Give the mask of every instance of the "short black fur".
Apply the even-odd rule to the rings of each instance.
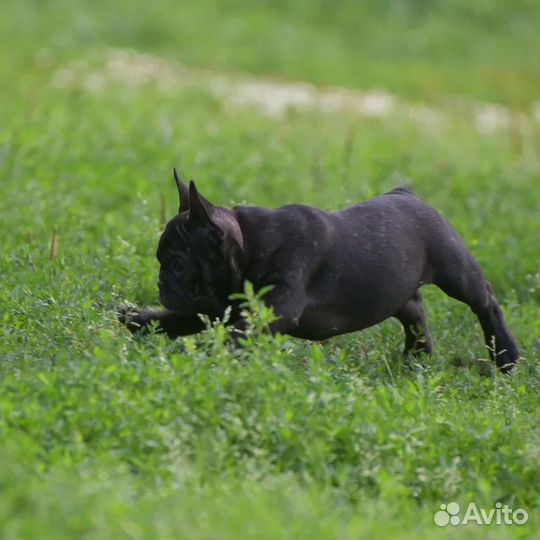
[[[168,310],[159,312],[148,311],[122,316],[121,320],[134,332],[156,320],[159,329],[173,338],[201,331],[205,327],[197,314],[202,313],[214,318],[223,316],[228,305],[232,306],[233,335],[240,336],[245,324],[229,295],[242,291],[246,280],[252,282],[256,291],[267,285],[274,286],[265,299],[279,318],[271,326],[270,331],[311,340],[320,340],[372,326],[394,316],[405,328],[405,354],[432,353],[432,342],[426,324],[420,289],[424,284],[435,284],[448,295],[468,305],[479,319],[490,354],[502,372],[509,372],[518,361],[519,351],[489,284],[484,278],[479,265],[455,231],[441,215],[425,204],[407,188],[397,188],[382,196],[338,212],[329,212],[302,205],[290,205],[274,210],[242,206],[227,209],[213,205],[198,193],[194,181],[188,187],[174,171],[180,197],[179,213],[166,226],[159,243],[157,254],[161,266],[159,276],[160,301]]]

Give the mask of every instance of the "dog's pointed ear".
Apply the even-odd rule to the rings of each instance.
[[[178,189],[179,199],[179,213],[189,210],[189,190],[188,186],[184,183],[177,172],[176,168],[173,168],[173,173],[176,184]]]
[[[189,186],[189,211],[188,224],[198,226],[196,225],[203,226],[213,224],[212,216],[213,212],[213,205],[201,195],[198,192],[195,182],[191,179]]]

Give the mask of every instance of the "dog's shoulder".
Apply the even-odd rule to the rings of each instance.
[[[233,211],[239,218],[259,220],[271,220],[278,223],[280,220],[303,219],[328,214],[324,210],[306,205],[300,204],[288,204],[277,208],[264,208],[252,206],[234,206]]]
[[[399,186],[384,194],[385,195],[406,195],[418,198],[411,188],[403,186]]]

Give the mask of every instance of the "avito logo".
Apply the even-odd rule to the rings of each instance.
[[[499,502],[491,509],[480,508],[473,502],[469,503],[462,517],[460,515],[460,505],[456,502],[440,505],[440,509],[435,513],[433,518],[436,525],[443,527],[449,525],[455,526],[473,523],[480,525],[488,525],[492,523],[499,525],[503,524],[508,525],[514,524],[519,525],[525,524],[528,520],[528,515],[527,511],[521,508],[513,509],[507,505]]]

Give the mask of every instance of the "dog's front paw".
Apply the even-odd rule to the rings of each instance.
[[[127,327],[129,331],[133,334],[137,333],[144,329],[149,324],[149,318],[144,312],[140,312],[137,307],[131,304],[125,304],[127,305],[120,306],[117,311],[117,317],[120,323]]]

